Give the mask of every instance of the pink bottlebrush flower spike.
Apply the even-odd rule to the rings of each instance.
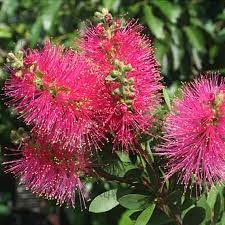
[[[196,79],[192,82],[184,86],[181,99],[175,99],[173,107],[165,122],[165,143],[158,150],[160,154],[166,156],[168,159],[168,169],[167,178],[171,177],[174,173],[179,173],[180,181],[185,184],[185,190],[192,180],[201,187],[205,183],[210,186],[225,179],[225,94],[225,80],[217,74],[211,73]]]
[[[78,55],[71,50],[66,50],[58,46],[53,46],[49,43],[46,43],[42,51],[30,51],[25,57],[19,70],[12,71],[12,75],[6,83],[5,88],[5,93],[10,99],[9,104],[15,107],[16,111],[22,114],[26,123],[35,127],[32,129],[41,136],[46,136],[53,142],[59,142],[64,144],[62,146],[70,149],[87,146],[93,146],[98,147],[98,142],[104,138],[104,133],[102,128],[98,124],[98,112],[104,102],[101,91],[102,85],[98,80],[94,71],[86,60],[82,57]]]
[[[44,196],[48,199],[55,199],[59,205],[65,204],[75,207],[75,195],[77,190],[80,198],[80,203],[85,205],[85,197],[87,197],[84,185],[83,185],[80,177],[89,175],[91,170],[87,154],[79,152],[75,154],[68,151],[62,151],[61,147],[57,144],[50,144],[43,139],[38,139],[34,141],[32,140],[25,142],[22,147],[17,150],[17,152],[22,154],[22,158],[15,160],[6,162],[6,172],[12,173],[20,179],[20,183],[24,184],[29,189],[34,193],[40,196]]]
[[[83,41],[81,45],[84,50],[84,55],[94,63],[99,70],[99,74],[106,83],[106,92],[108,92],[108,98],[109,106],[105,107],[105,117],[104,121],[105,127],[109,127],[114,136],[114,147],[121,147],[125,150],[134,150],[137,143],[137,136],[143,132],[147,132],[152,125],[153,119],[152,115],[155,109],[159,105],[160,99],[159,92],[162,87],[160,83],[160,76],[157,63],[155,59],[153,50],[149,39],[141,34],[143,28],[135,22],[131,21],[123,25],[123,20],[113,19],[111,14],[104,10],[100,16],[104,18],[102,23],[87,29],[83,37]]]

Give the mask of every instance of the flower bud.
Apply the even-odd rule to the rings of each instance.
[[[109,12],[107,8],[103,8],[102,10],[102,14],[105,15],[109,14]]]
[[[105,17],[104,16],[103,14],[99,12],[95,12],[95,14],[94,14],[97,19],[101,20]]]
[[[15,54],[11,53],[8,53],[7,60],[8,64],[9,62],[13,68],[18,69],[22,67],[23,67],[23,52],[21,51],[16,52]]]
[[[121,26],[121,20],[119,19],[115,19],[117,20],[114,20],[113,24],[116,29],[120,28]]]
[[[96,27],[96,29],[100,35],[101,34],[104,32],[104,27],[102,23],[99,23]]]

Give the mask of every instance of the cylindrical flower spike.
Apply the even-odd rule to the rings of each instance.
[[[22,114],[26,123],[35,127],[32,129],[41,136],[46,136],[53,142],[58,142],[63,143],[62,147],[67,147],[71,150],[78,147],[81,148],[88,145],[98,147],[98,142],[104,138],[104,133],[102,127],[98,123],[98,115],[104,105],[104,96],[101,90],[103,85],[99,82],[96,74],[88,62],[82,57],[70,50],[65,50],[61,47],[57,46],[53,46],[49,43],[46,43],[42,51],[30,51],[24,58],[21,64],[21,68],[16,67],[16,70],[12,70],[12,76],[6,82],[5,89],[5,93],[10,99],[9,104],[15,107],[16,111]]]
[[[183,87],[181,94],[182,98],[178,99],[175,99],[173,107],[166,120],[165,125],[165,142],[158,150],[160,154],[168,158],[168,169],[167,178],[171,177],[174,173],[179,173],[180,180],[185,186],[185,190],[192,180],[201,188],[204,184],[210,186],[225,179],[225,96],[225,80],[217,74],[211,74],[203,75]]]
[[[85,205],[85,197],[87,197],[85,188],[81,180],[81,176],[85,176],[89,175],[91,171],[88,156],[84,153],[79,151],[75,154],[68,151],[64,153],[58,144],[50,144],[43,139],[39,139],[35,138],[35,140],[30,140],[23,144],[17,151],[18,155],[21,152],[22,158],[6,162],[6,171],[15,174],[15,176],[19,177],[21,183],[23,184],[34,193],[40,196],[43,196],[48,199],[55,199],[59,205],[65,204],[75,207],[75,196],[77,191],[80,199],[80,203]]]
[[[108,100],[110,103],[109,108],[105,107],[106,115],[104,122],[105,126],[109,128],[114,135],[114,146],[120,146],[123,150],[135,149],[137,137],[140,133],[148,131],[152,124],[153,120],[152,114],[160,101],[159,91],[163,87],[160,83],[160,76],[151,43],[149,39],[141,34],[143,28],[135,22],[131,21],[123,25],[123,21],[111,18],[110,22],[108,22],[102,12],[100,19],[104,21],[95,26],[88,28],[83,36],[83,40],[81,45],[84,51],[84,55],[94,63],[99,70],[99,74],[106,83],[106,89],[109,93]]]

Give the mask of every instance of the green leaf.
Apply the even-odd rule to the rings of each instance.
[[[198,200],[197,205],[199,207],[201,207],[205,209],[205,218],[203,222],[201,223],[203,224],[210,220],[211,218],[211,210],[209,204],[208,205],[206,197],[205,195],[201,195],[203,196]]]
[[[61,3],[62,3],[61,0],[47,0],[49,1],[45,1],[42,9],[39,16],[38,17],[33,25],[31,29],[31,32],[29,40],[30,40],[31,46],[33,46],[36,44],[40,37],[43,29],[46,31],[50,31],[53,25],[53,23],[60,7]]]
[[[164,25],[164,23],[158,18],[153,14],[153,11],[151,6],[145,5],[144,8],[144,12],[145,20],[152,33],[159,39],[163,39],[165,38],[165,34],[163,29]]]
[[[135,210],[128,210],[124,212],[121,217],[119,221],[119,224],[117,225],[134,225],[135,223],[135,221],[131,220],[130,216],[137,211]]]
[[[169,110],[171,110],[171,104],[170,97],[166,88],[163,88],[163,93],[164,99]]]
[[[209,50],[209,58],[210,64],[213,64],[216,60],[216,58],[219,52],[220,48],[218,45],[213,45]]]
[[[172,98],[173,100],[176,95],[178,98],[180,90],[178,82],[174,81],[176,82],[173,82],[171,86],[168,88],[167,87],[167,91],[170,97],[171,102],[172,102]]]
[[[118,187],[117,194],[117,199],[119,199],[124,196],[128,194],[131,194],[132,193],[132,189],[128,188],[120,187],[119,189]]]
[[[140,10],[141,4],[131,4],[133,5],[129,5],[128,12],[129,10],[130,15],[134,15],[138,14]]]
[[[168,55],[164,55],[162,61],[162,65],[161,70],[162,74],[163,74],[167,75],[169,72],[170,64],[169,60],[170,56],[168,53]]]
[[[224,10],[223,12],[218,15],[217,14],[217,19],[224,20],[225,22],[225,15]]]
[[[163,168],[159,167],[159,170],[162,175],[161,177],[165,177],[165,171],[164,173]],[[169,188],[169,184],[170,186],[169,179],[165,179],[165,183],[168,190]]]
[[[199,70],[202,68],[202,60],[201,62],[202,59],[199,52],[196,50],[198,49],[192,48],[192,54],[193,60],[196,66]]]
[[[151,149],[151,145],[149,144],[151,144],[151,140],[148,140],[145,142],[144,149],[148,154],[149,158],[152,162],[154,162],[154,158],[153,153]]]
[[[179,46],[172,44],[171,45],[171,50],[173,58],[173,64],[174,70],[178,70],[180,66],[184,55],[184,51],[183,48],[182,48]]]
[[[170,34],[172,38],[174,44],[178,46],[182,46],[183,44],[183,33],[181,29],[174,25],[170,24],[169,23],[168,27],[170,31]]]
[[[206,213],[205,214],[205,209],[201,207],[194,207],[190,209],[185,215],[183,219],[183,225],[199,225],[204,221]]]
[[[213,209],[215,204],[218,193],[218,191],[217,187],[212,187],[209,193],[208,194],[207,198],[207,202],[211,209]]]
[[[225,38],[225,28],[221,29],[218,33],[218,39],[222,42],[224,42]]]
[[[221,220],[221,224],[225,224],[225,212],[222,216]]]
[[[121,0],[103,0],[103,3],[104,7],[111,11],[113,10],[114,12],[117,11],[121,3]]]
[[[4,15],[12,16],[14,15],[16,10],[19,6],[19,4],[18,0],[4,0],[3,2],[2,0],[2,5],[0,11],[1,9],[1,13],[0,15],[4,17],[6,16]]]
[[[155,6],[157,6],[160,10],[172,23],[176,23],[181,13],[181,9],[179,5],[174,4],[167,0],[159,1],[161,0],[156,0],[152,2]]]
[[[196,50],[200,52],[204,52],[205,50],[205,39],[203,34],[201,30],[201,29],[198,28],[194,26],[185,26],[184,28],[184,32],[185,32],[190,43],[195,49],[196,47]]]
[[[146,225],[150,219],[154,211],[155,207],[155,203],[151,203],[138,217],[136,221],[135,225]]]
[[[10,212],[9,208],[2,204],[0,204],[0,215],[9,215],[10,213]]]
[[[101,194],[94,198],[89,207],[89,211],[91,212],[98,213],[105,212],[110,210],[118,205],[119,205],[119,203],[116,198],[117,189],[113,189],[113,190],[108,191]]]
[[[145,209],[148,205],[150,201],[149,196],[138,194],[128,194],[118,199],[120,205],[128,209],[137,210],[141,210]]]
[[[152,215],[148,224],[149,225],[167,225],[171,223],[168,223],[174,221],[165,214],[165,213],[160,210],[156,208],[155,209]]]
[[[61,4],[61,0],[48,0],[47,2],[46,0],[46,5],[45,5],[41,14],[42,21],[44,30],[49,31],[52,27],[54,20],[57,14]]]
[[[37,42],[40,36],[41,31],[42,27],[42,22],[40,18],[37,18],[36,22],[33,25],[31,29],[31,31],[29,39],[31,47],[35,47],[34,46]]]
[[[12,33],[11,32],[10,27],[4,24],[0,24],[0,38],[11,38],[12,37]]]
[[[154,53],[156,53],[156,57],[159,62],[161,66],[165,66],[163,64],[163,59],[166,55],[169,49],[167,45],[168,44],[166,44],[159,40],[155,40],[155,48],[156,52]]]
[[[205,31],[207,35],[211,36],[212,39],[216,38],[217,34],[216,28],[216,24],[213,21],[209,20],[203,22],[203,20],[198,17],[191,17],[190,19],[190,23],[195,26],[200,28]]]
[[[131,163],[131,161],[129,157],[129,154],[125,152],[120,151],[116,151],[117,156],[118,156],[121,161],[127,163]]]
[[[223,201],[222,203],[222,198],[220,194],[218,194],[216,200],[214,207],[214,222],[218,222],[218,221],[220,217],[222,212],[223,212],[223,207],[222,205]]]

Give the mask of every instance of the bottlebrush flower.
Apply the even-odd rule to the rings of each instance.
[[[24,184],[29,189],[34,193],[40,196],[44,196],[48,199],[53,199],[57,200],[57,204],[61,205],[63,204],[75,206],[75,197],[76,191],[79,193],[80,203],[85,203],[85,189],[80,177],[89,175],[91,170],[87,154],[79,152],[75,154],[70,151],[62,151],[61,147],[57,144],[50,144],[43,139],[37,138],[34,140],[30,140],[23,144],[24,145],[15,152],[22,155],[22,158],[11,161],[5,163],[7,168],[6,172],[11,173],[20,178],[20,183]]]
[[[33,130],[41,136],[48,136],[48,139],[54,142],[59,142],[64,143],[63,147],[67,147],[71,150],[78,147],[82,148],[85,145],[93,145],[98,146],[98,142],[104,138],[104,132],[98,124],[98,115],[104,103],[104,97],[101,90],[103,85],[98,80],[94,71],[88,62],[82,57],[78,55],[71,50],[65,50],[61,47],[57,46],[53,46],[47,42],[41,51],[30,51],[24,58],[19,69],[12,70],[12,76],[6,81],[5,88],[5,93],[10,99],[9,104],[15,107],[16,111],[22,114],[27,124],[34,126]]]
[[[109,108],[105,107],[106,115],[104,123],[107,128],[107,125],[114,135],[114,142],[115,146],[122,146],[123,149],[127,150],[134,147],[136,142],[137,136],[142,132],[146,132],[152,124],[153,120],[152,114],[160,101],[159,92],[162,87],[160,83],[160,76],[157,63],[155,59],[153,50],[149,39],[141,33],[143,28],[135,22],[131,21],[124,26],[122,20],[115,19],[105,10],[101,13],[96,15],[103,19],[103,23],[100,23],[93,27],[89,27],[83,35],[83,40],[81,44],[85,56],[94,63],[99,70],[99,75],[105,82],[108,95]]]
[[[179,173],[180,180],[185,186],[186,189],[188,185],[193,180],[201,187],[203,183],[207,183],[209,185],[213,185],[214,182],[219,182],[225,179],[225,111],[225,80],[217,74],[208,74],[204,76],[201,76],[189,84],[185,85],[182,91],[182,98],[175,100],[172,110],[168,116],[165,123],[165,143],[158,150],[161,155],[165,155],[168,159],[168,169],[167,178],[171,177],[174,173]]]

